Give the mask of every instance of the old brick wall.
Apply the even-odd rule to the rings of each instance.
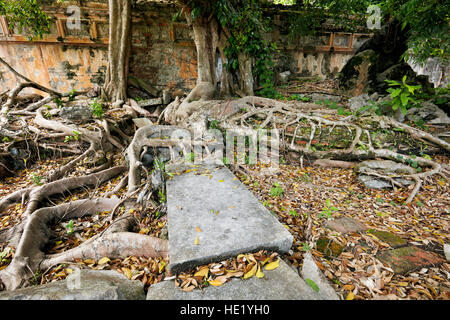
[[[19,71],[31,79],[60,91],[83,90],[103,83],[107,62],[108,32],[108,9],[106,0],[86,1],[66,1],[64,5],[48,0],[42,1],[45,10],[54,18],[51,33],[40,40],[30,42],[24,37],[8,30],[6,17],[0,17],[0,55]],[[131,75],[143,80],[159,91],[168,90],[174,95],[185,93],[194,87],[197,75],[196,53],[190,28],[184,23],[174,22],[172,18],[177,8],[167,0],[154,0],[138,6],[133,13],[132,52],[130,63],[130,71]],[[268,39],[276,41],[281,51],[276,60],[277,70],[281,72],[288,70],[297,75],[329,77],[339,72],[346,62],[368,36],[367,34],[354,34],[326,31],[315,37],[300,37],[294,44],[287,42],[287,35],[282,32],[283,18],[275,16],[273,32],[267,35]],[[71,17],[67,12],[67,5],[78,5],[81,10],[81,29],[72,31],[67,25],[67,19]],[[10,88],[16,83],[14,76],[0,65],[0,91]]]

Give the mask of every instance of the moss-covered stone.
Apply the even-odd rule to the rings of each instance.
[[[317,240],[316,245],[317,250],[329,257],[338,257],[342,252],[344,248],[344,247],[340,245],[340,244],[333,240],[325,237],[321,237],[321,238]]]
[[[407,241],[400,237],[396,235],[389,232],[371,229],[367,232],[373,235],[382,241],[386,243],[395,248],[401,247],[406,245]]]
[[[377,255],[377,259],[381,261],[384,264],[390,267],[396,273],[403,274],[411,271],[418,270],[425,267],[433,266],[437,266],[441,264],[445,261],[434,254],[413,246],[409,246],[382,252]]]

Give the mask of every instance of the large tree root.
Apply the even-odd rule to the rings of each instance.
[[[149,257],[167,257],[167,241],[129,232],[132,223],[126,221],[89,240],[75,248],[59,254],[47,255],[42,251],[49,239],[50,231],[48,227],[52,222],[70,220],[104,211],[112,211],[120,199],[97,199],[95,200],[81,200],[53,207],[39,209],[31,215],[27,222],[13,261],[6,269],[0,272],[0,278],[7,290],[13,290],[20,287],[26,279],[33,275],[38,270],[45,270],[60,263],[73,261],[77,259],[99,259],[103,257],[118,258],[123,258],[133,255]]]
[[[244,129],[278,129],[282,138],[280,143],[281,151],[298,153],[302,164],[304,158],[312,159],[340,161],[345,160],[357,161],[376,158],[387,159],[409,165],[414,162],[416,167],[421,166],[422,171],[413,174],[397,176],[387,176],[375,172],[367,173],[395,183],[394,179],[399,177],[414,181],[415,185],[408,198],[406,204],[412,202],[422,186],[423,181],[434,175],[439,174],[447,178],[450,173],[447,168],[432,160],[416,155],[411,155],[399,149],[395,146],[378,146],[379,141],[372,141],[372,136],[378,129],[391,130],[395,129],[403,131],[408,139],[417,143],[424,143],[446,152],[450,152],[450,143],[423,131],[387,117],[372,115],[359,118],[353,116],[338,120],[333,120],[317,111],[308,113],[304,112],[303,104],[298,105],[288,105],[282,102],[265,98],[249,96],[238,100],[223,102],[205,102],[201,105],[197,105],[191,114],[184,118],[182,122],[174,117],[181,114],[173,110],[169,110],[172,116],[166,114],[168,119],[180,125],[202,127],[195,123],[204,123],[203,119],[207,118],[220,121],[220,127],[226,130],[237,131]],[[329,147],[318,150],[313,144],[334,135],[338,136],[337,140],[341,141],[347,138],[348,142],[340,147]],[[318,165],[324,164],[322,160]],[[344,165],[341,161],[340,166]]]

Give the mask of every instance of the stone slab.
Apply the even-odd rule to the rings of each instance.
[[[350,233],[354,232],[355,233],[361,232],[367,229],[367,227],[355,220],[351,218],[347,217],[343,217],[335,220],[325,222],[325,226],[328,228],[341,233],[343,234]]]
[[[226,167],[204,167],[194,168],[190,172],[175,176],[172,180],[167,181],[166,187],[167,191],[170,268],[174,273],[200,265],[233,257],[241,253],[255,252],[261,249],[274,250],[282,253],[290,251],[294,237],[283,226]]]
[[[391,268],[395,273],[404,274],[414,270],[418,270],[425,267],[439,266],[441,264],[445,261],[436,255],[432,253],[413,246],[409,246],[381,252],[376,256],[380,261]]]
[[[235,278],[219,287],[210,286],[203,289],[204,290],[196,289],[190,292],[185,292],[175,286],[174,281],[164,281],[150,287],[147,296],[147,300],[320,300],[319,295],[310,287],[306,283],[291,267],[287,265],[284,261],[280,260],[280,265],[276,270],[268,271],[264,270],[265,277],[261,279],[254,277],[246,280]]]
[[[318,286],[319,290],[317,293],[323,300],[340,300],[338,296],[335,291],[321,271],[316,264],[310,252],[307,252],[304,256],[303,264],[302,269],[302,273],[303,279],[309,279],[313,281]]]
[[[12,291],[0,292],[0,300],[145,300],[145,293],[143,284],[139,281],[132,281],[115,271],[109,270],[76,270],[65,279],[60,281],[52,282],[44,285],[24,288]]]

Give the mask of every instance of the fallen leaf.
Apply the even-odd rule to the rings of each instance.
[[[319,292],[320,290],[317,284],[312,280],[308,278],[306,279],[305,280],[305,281],[314,291]]]
[[[200,237],[196,236],[194,244],[197,245],[199,245],[199,238]]]
[[[126,268],[122,267],[124,268],[121,268],[121,269],[126,277],[129,279],[131,279],[132,275],[132,273],[130,269]]]
[[[224,282],[222,282],[219,280],[212,280],[207,282],[209,283],[209,284],[213,286],[217,286],[215,287],[223,285]]]
[[[279,266],[279,259],[276,260],[278,261],[272,262],[270,263],[265,266],[265,270],[269,270],[268,271],[277,269]]]
[[[258,269],[256,273],[256,277],[259,278],[263,278],[264,276],[264,274],[261,270],[261,268],[258,264]]]
[[[203,278],[207,277],[209,272],[209,268],[208,267],[204,267],[198,271],[194,274],[194,277],[199,276],[201,276]]]
[[[346,298],[346,300],[354,300],[355,297],[352,291],[350,291]]]
[[[256,273],[257,269],[257,265],[256,264],[244,275],[243,279],[247,279],[253,277]]]
[[[196,227],[196,231],[199,232],[204,232],[198,227]]]
[[[102,265],[107,263],[111,261],[108,257],[105,257],[101,258],[98,262],[99,265]]]

